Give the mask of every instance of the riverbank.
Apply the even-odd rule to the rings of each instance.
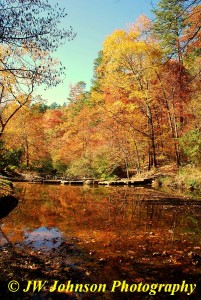
[[[42,176],[36,173],[23,173],[13,176],[0,178],[0,187],[3,193],[8,193],[12,192],[12,182],[26,182],[48,184],[76,185],[86,185],[117,186],[151,186],[155,188],[167,188],[176,191],[176,190],[181,191],[185,193],[194,192],[200,194],[201,192],[201,170],[191,165],[187,165],[178,169],[175,165],[170,164],[163,166],[135,175],[128,179],[126,178],[119,178],[115,180],[103,180],[96,178],[71,178],[56,176]]]
[[[5,196],[11,195],[13,192],[13,185],[11,181],[4,179],[0,178],[0,198],[1,198]]]
[[[201,194],[201,171],[200,169],[190,165],[188,165],[184,167],[180,167],[176,173],[171,175],[172,176],[164,176],[160,178],[159,179],[159,183],[162,187],[174,189],[172,190],[178,190],[178,189],[184,192],[195,192]]]

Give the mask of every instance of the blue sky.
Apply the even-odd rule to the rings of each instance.
[[[76,38],[71,42],[66,41],[65,45],[58,49],[56,55],[58,58],[66,68],[66,77],[63,83],[54,88],[49,89],[45,91],[40,87],[35,94],[41,94],[43,99],[47,100],[48,104],[55,102],[62,104],[67,101],[67,99],[69,92],[69,85],[82,81],[86,82],[88,90],[90,87],[90,83],[93,76],[93,63],[98,53],[102,48],[102,44],[107,35],[111,34],[116,29],[125,28],[130,24],[134,23],[139,16],[143,14],[152,17],[151,11],[152,7],[151,2],[156,3],[159,1],[143,0],[138,1],[136,0],[56,0],[58,1],[51,0],[50,3],[58,3],[60,7],[65,7],[68,16],[62,24],[64,28],[68,28],[71,25],[77,34]]]

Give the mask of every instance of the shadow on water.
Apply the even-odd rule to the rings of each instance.
[[[0,219],[2,219],[6,217],[11,211],[17,207],[18,203],[18,199],[11,195],[6,195],[0,198]],[[0,232],[8,243],[11,245],[12,245],[10,241],[7,236],[2,229],[0,225]]]
[[[11,195],[7,195],[0,198],[0,219],[1,219],[7,216],[18,204],[18,199]]]
[[[96,188],[61,186],[34,185],[22,183],[16,186],[21,189],[23,197],[15,211],[4,219],[4,227],[6,234],[15,246],[16,251],[14,254],[5,244],[1,242],[0,253],[1,286],[0,295],[2,299],[117,299],[153,299],[148,293],[131,293],[117,289],[114,294],[110,292],[114,280],[131,284],[147,283],[151,284],[156,283],[181,284],[183,280],[190,284],[197,284],[196,292],[189,297],[193,299],[200,299],[201,247],[201,201],[195,201],[174,197],[165,193],[149,189],[137,188]],[[69,292],[56,292],[50,293],[49,289],[56,279],[63,285],[70,281],[74,284],[98,284],[103,283],[107,285],[107,291],[103,293]],[[26,288],[27,280],[47,280],[46,288],[39,292],[23,292],[22,288]],[[9,280],[19,280],[21,287],[18,293],[10,293],[7,288]],[[154,295],[154,299],[169,299],[170,294],[162,292]],[[188,295],[184,292],[176,294],[175,299],[189,299]]]

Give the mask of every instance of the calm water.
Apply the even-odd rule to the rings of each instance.
[[[94,188],[78,186],[43,185],[39,184],[15,183],[20,198],[18,206],[6,217],[0,220],[1,227],[11,243],[20,247],[24,245],[34,250],[45,252],[55,251],[60,248],[63,242],[73,241],[85,255],[100,263],[96,267],[97,276],[101,279],[108,280],[116,275],[115,267],[121,268],[122,276],[130,278],[144,276],[133,265],[146,265],[159,267],[185,265],[183,272],[197,272],[197,263],[191,260],[190,252],[201,255],[201,201],[179,199],[159,191],[151,189],[126,187],[102,187]],[[0,234],[0,245],[7,243],[6,239]],[[155,274],[152,272],[152,280]]]
[[[112,251],[117,250],[122,252],[131,251],[146,250],[150,247],[154,248],[160,244],[165,248],[175,241],[193,243],[194,247],[201,246],[200,234],[201,230],[201,202],[195,201],[178,199],[162,192],[156,191],[152,189],[138,188],[111,188],[106,187],[98,188],[94,188],[79,186],[46,185],[23,183],[14,184],[19,190],[20,199],[17,207],[8,216],[1,220],[1,227],[7,235],[11,242],[23,242],[39,249],[47,250],[58,246],[62,239],[66,239],[74,237],[79,239],[80,243],[93,245],[99,252],[104,245]],[[150,246],[144,244],[147,238],[150,242]],[[1,243],[6,242],[1,239]]]

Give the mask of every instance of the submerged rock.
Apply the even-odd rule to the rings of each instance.
[[[87,179],[89,180],[86,180],[85,179],[84,184],[89,185],[93,185],[98,184],[98,181],[93,179]]]

